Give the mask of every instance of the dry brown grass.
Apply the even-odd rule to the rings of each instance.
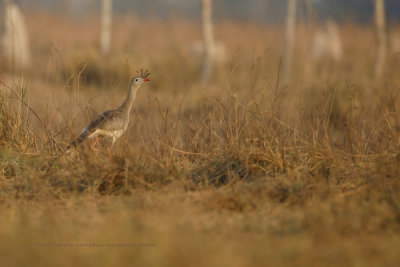
[[[97,50],[98,25],[92,19],[74,24],[63,19],[37,14],[29,17],[36,67],[22,76],[3,74],[2,79],[20,96],[11,98],[10,91],[3,85],[0,112],[0,244],[0,261],[2,266],[87,264],[91,265],[248,266],[338,265],[343,266],[397,266],[400,259],[400,125],[398,96],[400,83],[398,55],[389,55],[385,83],[376,84],[372,79],[374,57],[373,34],[368,27],[349,24],[341,26],[346,57],[339,65],[325,64],[315,67],[308,65],[307,50],[313,27],[305,25],[299,27],[293,83],[286,85],[279,82],[279,64],[283,37],[281,28],[228,22],[218,24],[216,32],[230,52],[231,62],[218,68],[212,82],[203,88],[199,81],[199,64],[184,51],[190,43],[200,38],[198,25],[183,21],[140,21],[136,19],[118,18],[115,25],[114,50],[108,58],[99,57]],[[97,111],[117,106],[125,95],[129,78],[135,70],[142,67],[152,70],[152,83],[141,88],[134,106],[133,119],[128,130],[111,155],[92,153],[85,144],[72,155],[63,154],[55,142],[65,147]],[[42,247],[29,244],[55,244],[60,244],[156,243],[155,248]],[[18,99],[23,99],[37,114],[51,134],[50,136],[34,115]]]

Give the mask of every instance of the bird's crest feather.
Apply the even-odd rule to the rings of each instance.
[[[137,71],[138,76],[142,78],[147,78],[151,73],[147,70],[141,69]]]

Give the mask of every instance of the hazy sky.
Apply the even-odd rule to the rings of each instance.
[[[214,15],[216,19],[247,20],[255,20],[265,22],[281,22],[286,14],[286,0],[214,0]],[[115,13],[134,13],[137,15],[145,17],[156,17],[160,18],[172,16],[179,16],[197,19],[200,17],[200,4],[201,0],[113,0],[113,8]],[[350,19],[367,22],[371,19],[373,12],[373,0],[303,0],[299,2],[299,13],[300,17],[305,17],[309,13],[305,3],[309,3],[315,16],[322,19],[329,17],[339,20],[345,20]],[[102,0],[15,0],[16,3],[22,4],[25,8],[25,13],[34,8],[56,11],[64,10],[70,15],[76,17],[83,17],[91,12],[97,12]],[[386,0],[386,10],[389,20],[400,20],[400,0]]]

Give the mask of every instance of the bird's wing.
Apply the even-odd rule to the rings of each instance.
[[[119,129],[123,128],[124,121],[124,115],[125,115],[122,111],[118,110],[108,110],[96,116],[85,128],[82,132],[88,135],[95,131],[96,129],[113,130]]]

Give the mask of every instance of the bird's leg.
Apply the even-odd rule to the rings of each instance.
[[[100,137],[99,135],[94,142],[93,142],[91,146],[91,150],[97,152],[101,152],[99,149],[95,148],[96,143],[99,141]]]
[[[111,145],[108,150],[108,153],[110,156],[111,152],[111,151],[115,142],[115,140],[113,140]]]

